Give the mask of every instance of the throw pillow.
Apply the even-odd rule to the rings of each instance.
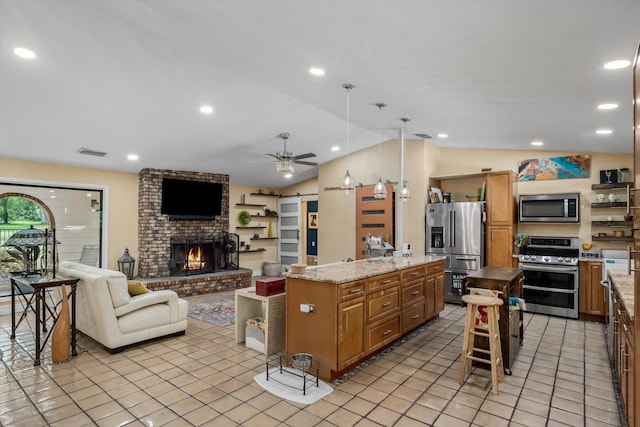
[[[114,272],[114,274],[107,277],[107,281],[109,290],[111,295],[112,301],[114,308],[120,307],[129,303],[131,298],[128,292],[127,280],[125,275],[121,273],[118,274]]]
[[[150,292],[151,292],[142,282],[134,280],[129,280],[128,283],[128,291],[130,296],[135,296]]]

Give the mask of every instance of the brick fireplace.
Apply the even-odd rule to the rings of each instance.
[[[229,232],[229,176],[224,174],[154,169],[142,169],[139,176],[138,215],[139,253],[138,276],[152,289],[172,289],[182,296],[233,289],[251,285],[251,271],[242,269],[216,272],[216,265],[209,274],[175,275],[175,263],[172,263],[172,242],[181,241],[187,236],[197,239],[223,235]],[[168,178],[219,183],[222,184],[222,206],[221,215],[213,220],[169,220],[169,216],[161,214],[162,178]]]

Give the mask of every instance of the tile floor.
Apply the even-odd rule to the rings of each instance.
[[[80,337],[81,354],[69,362],[53,365],[47,353],[41,367],[36,367],[22,346],[29,346],[28,335],[22,334],[14,343],[10,338],[11,316],[0,316],[0,345],[3,355],[0,367],[0,426],[133,426],[137,425],[156,426],[425,426],[621,426],[621,421],[601,324],[536,315],[525,314],[525,340],[513,368],[513,375],[505,377],[498,396],[491,394],[489,370],[476,368],[463,387],[457,384],[464,314],[462,307],[447,304],[445,311],[421,332],[361,369],[342,384],[333,383],[334,392],[312,405],[303,405],[279,399],[265,391],[253,381],[253,376],[264,370],[264,356],[234,342],[234,326],[219,327],[190,318],[186,335],[143,344],[112,356],[87,337]],[[191,303],[212,296],[188,297]]]

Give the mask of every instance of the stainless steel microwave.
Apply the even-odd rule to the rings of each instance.
[[[520,195],[519,200],[519,221],[536,223],[541,222],[569,223],[579,223],[579,217],[580,193],[563,193],[561,194],[550,194]]]

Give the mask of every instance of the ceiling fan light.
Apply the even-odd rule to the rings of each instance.
[[[350,175],[348,169],[341,184],[341,189],[345,195],[349,195],[351,192],[355,191],[355,187],[354,182]]]
[[[294,172],[294,168],[293,163],[291,159],[279,159],[276,163],[276,172],[284,175],[288,174],[292,174]]]
[[[373,197],[376,199],[386,199],[387,195],[387,192],[386,187],[383,182],[381,178],[380,177],[374,188],[374,193]]]

